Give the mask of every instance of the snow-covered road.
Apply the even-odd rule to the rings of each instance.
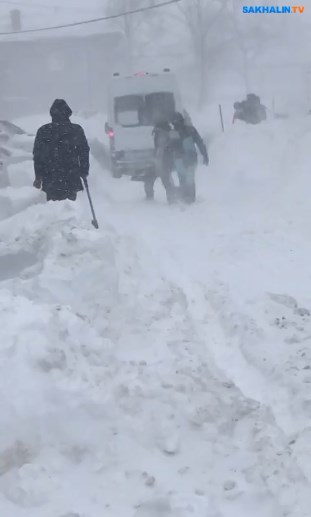
[[[258,128],[237,127],[211,144],[211,167],[198,169],[198,203],[192,207],[167,206],[159,184],[156,203],[144,202],[140,184],[113,179],[94,161],[90,181],[101,230],[93,230],[86,198],[81,195],[78,203],[45,204],[38,194],[21,185],[1,190],[2,208],[0,227],[0,366],[1,370],[0,485],[0,511],[6,517],[189,517],[309,517],[311,504],[311,472],[308,460],[310,441],[311,323],[309,209],[305,192],[310,186],[307,151],[311,134],[309,119],[291,124],[272,123]]]

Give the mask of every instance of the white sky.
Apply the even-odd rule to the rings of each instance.
[[[73,8],[77,8],[81,12],[99,10],[104,3],[104,1],[100,0],[87,0],[89,1],[81,0],[13,0],[0,0],[0,4],[1,12],[9,11],[12,8],[22,8],[26,11],[33,11],[35,10],[48,12],[53,10],[55,7],[65,12]]]
[[[13,0],[0,0],[0,26],[2,30],[9,30],[10,26],[10,19],[9,14],[11,9],[20,9],[22,13],[23,29],[40,27],[42,25],[51,25],[57,23],[77,21],[103,14],[103,0]]]

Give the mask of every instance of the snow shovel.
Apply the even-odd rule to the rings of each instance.
[[[83,178],[84,185],[86,190],[92,214],[93,217],[92,224],[96,229],[99,229],[99,227],[94,210],[94,209],[91,197],[90,195],[88,183],[86,178]]]

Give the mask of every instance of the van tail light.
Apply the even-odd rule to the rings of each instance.
[[[107,121],[105,124],[105,131],[106,135],[110,138],[113,138],[114,136],[114,132],[112,127],[110,126],[109,125]]]

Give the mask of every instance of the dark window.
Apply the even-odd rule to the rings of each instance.
[[[145,100],[145,105],[146,117],[150,125],[154,126],[157,121],[158,117],[166,117],[168,121],[172,116],[175,111],[175,105],[174,94],[170,92],[158,92],[146,95]]]

